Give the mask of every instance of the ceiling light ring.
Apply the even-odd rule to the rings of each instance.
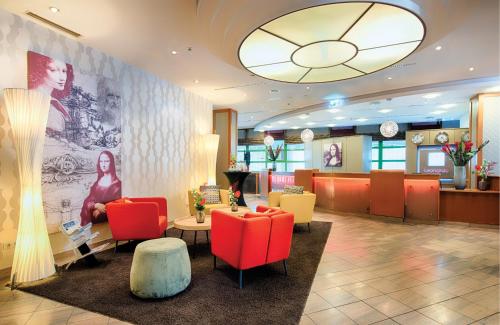
[[[375,73],[399,63],[407,58],[418,50],[422,46],[427,34],[427,27],[424,21],[417,12],[397,4],[390,2],[359,1],[354,2],[346,1],[340,1],[338,2],[322,4],[301,8],[281,15],[264,23],[255,29],[249,32],[242,40],[238,47],[237,54],[238,52],[238,60],[241,66],[252,74],[260,77],[266,80],[279,82],[287,84],[315,84],[332,83],[356,78]],[[250,36],[257,30],[261,30],[268,33],[270,33],[262,27],[270,23],[283,17],[300,11],[323,6],[348,3],[355,3],[358,2],[365,2],[371,4],[370,9],[372,8],[374,4],[378,4],[387,5],[398,8],[407,12],[414,16],[420,21],[422,28],[422,36],[419,44],[410,52],[399,60],[381,68],[362,75],[328,81],[311,81],[299,82],[311,71],[307,71],[298,81],[290,81],[274,79],[267,77],[248,69],[250,68],[244,65],[241,58],[241,47]],[[300,45],[283,37],[273,33],[277,37],[300,47]],[[343,35],[339,39],[340,42],[345,35]],[[351,66],[345,65],[347,67],[353,69]],[[399,44],[391,44],[395,46]],[[358,50],[358,52],[363,50]],[[363,71],[357,70],[359,72]]]
[[[347,41],[335,40],[320,40],[322,41],[317,41],[309,43],[299,47],[298,49],[294,50],[290,56],[290,61],[297,66],[309,69],[320,69],[329,68],[341,65],[351,60],[356,57],[359,51],[358,47],[353,43]],[[355,51],[353,55],[348,59],[340,63],[326,66],[317,67],[301,65],[294,60],[293,57],[297,52],[306,47],[312,45],[320,43],[325,43],[328,42],[332,42],[345,43],[350,45],[354,47]]]

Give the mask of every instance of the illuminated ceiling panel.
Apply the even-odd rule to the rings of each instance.
[[[418,16],[407,10],[393,5],[370,2],[353,2],[351,3],[336,3],[307,8],[279,17],[255,30],[243,40],[239,52],[239,57],[243,66],[256,75],[273,80],[296,83],[309,83],[328,82],[353,78],[377,71],[398,62],[412,53],[422,43],[425,33],[425,26]]]

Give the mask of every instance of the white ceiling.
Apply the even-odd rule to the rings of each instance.
[[[300,85],[272,81],[253,76],[239,64],[237,50],[244,37],[257,27],[274,18],[294,10],[335,1],[305,0],[233,0],[229,1],[211,0],[106,0],[0,0],[0,7],[26,17],[25,12],[29,10],[83,35],[79,41],[160,76],[209,99],[217,107],[232,107],[239,111],[239,127],[252,127],[276,115],[313,106],[317,109],[325,109],[323,103],[332,98],[364,98],[367,102],[374,99],[369,94],[390,93],[397,112],[413,114],[417,118],[429,116],[424,107],[409,106],[423,104],[420,96],[397,98],[413,87],[424,93],[426,86],[454,81],[499,76],[499,0],[467,0],[385,0],[411,9],[419,14],[426,24],[427,33],[424,41],[417,51],[395,66],[364,77],[324,84]],[[459,102],[475,91],[471,83],[471,89],[448,95]],[[48,10],[49,5],[59,8],[61,12],[54,14]],[[365,114],[362,110],[367,108],[361,104],[352,110]],[[434,50],[437,45],[443,46],[441,51]],[[176,55],[171,54],[172,50],[178,51]]]

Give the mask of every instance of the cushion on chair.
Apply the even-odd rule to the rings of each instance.
[[[133,294],[141,298],[162,298],[172,296],[186,289],[191,281],[191,266],[187,250],[186,243],[182,240],[175,238],[158,238],[160,239],[149,240],[141,243],[136,247],[133,258],[130,274],[130,289]]]
[[[200,186],[200,191],[203,192],[203,196],[206,200],[207,205],[208,204],[219,204],[221,203],[220,192],[220,187],[217,185],[209,185],[205,186]]]
[[[302,186],[298,186],[286,185],[285,184],[283,193],[286,194],[303,194],[304,190],[303,192],[304,187]]]

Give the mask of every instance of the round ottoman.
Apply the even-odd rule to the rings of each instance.
[[[172,296],[186,289],[191,280],[191,266],[186,244],[183,240],[175,238],[160,238],[158,239],[150,240],[140,243],[135,250],[132,263],[130,277],[130,287],[133,294],[141,298],[162,298]]]

